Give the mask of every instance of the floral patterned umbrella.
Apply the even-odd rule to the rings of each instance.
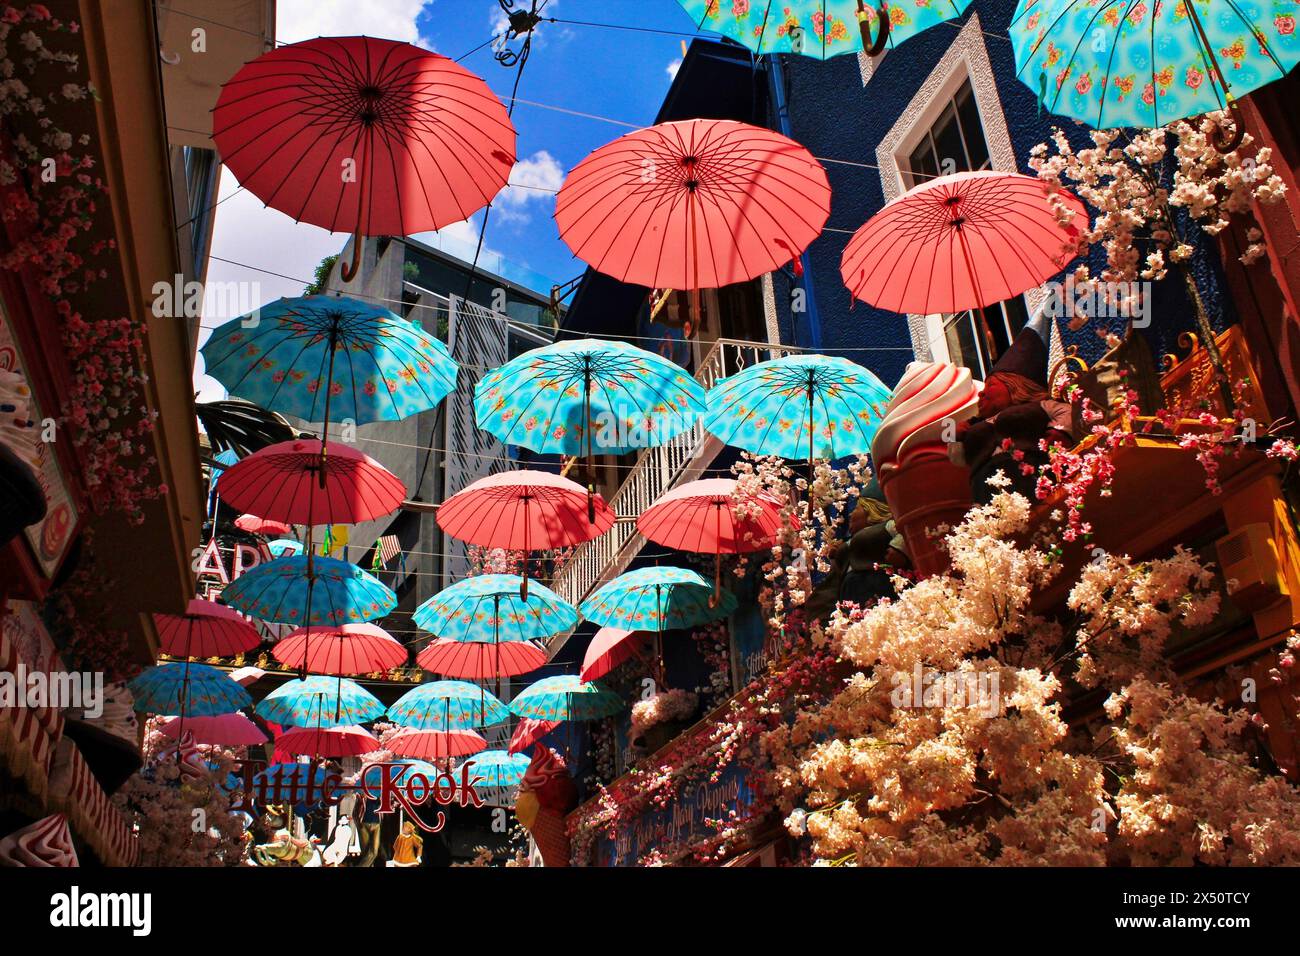
[[[396,606],[397,600],[393,592],[364,570],[346,561],[308,555],[280,557],[259,565],[235,579],[220,595],[222,602],[259,620],[300,625],[336,625],[363,622],[383,617]]]
[[[891,48],[933,25],[960,16],[972,0],[882,0],[878,4],[861,0],[678,0],[700,30],[715,31],[759,53],[795,53],[824,59],[844,53],[880,53],[887,44]],[[889,27],[882,32],[877,25],[886,19]]]
[[[624,703],[620,697],[596,682],[584,682],[576,675],[557,675],[541,679],[521,691],[511,702],[510,711],[520,717],[551,721],[594,720],[613,715],[623,709]]]
[[[290,680],[270,693],[255,706],[255,712],[266,720],[282,725],[320,729],[363,724],[378,719],[384,712],[383,705],[370,693],[353,681],[336,677],[310,676],[304,679]]]
[[[1231,105],[1231,101],[1284,76],[1300,61],[1300,34],[1296,34],[1297,4],[1268,0],[1021,0],[1009,29],[1019,78],[1034,90],[1049,110],[1104,129],[1125,126],[1152,128]],[[1236,143],[1222,142],[1222,148],[1229,151]]]
[[[406,727],[436,730],[470,729],[490,726],[508,719],[509,713],[500,700],[480,687],[465,681],[445,680],[423,684],[407,693],[388,709],[388,718]]]
[[[850,454],[867,454],[891,391],[869,370],[843,358],[818,355],[794,355],[756,364],[719,381],[708,393],[708,411],[704,421],[705,429],[726,443],[757,454],[776,455],[790,459],[808,458],[810,465],[815,458],[834,459]]]
[[[571,629],[578,621],[577,611],[552,590],[534,582],[530,587],[526,601],[520,597],[521,576],[512,574],[484,574],[467,578],[439,592],[418,607],[413,616],[414,624],[444,639],[490,643],[542,640]]]
[[[677,567],[663,566],[637,569],[620,575],[596,591],[578,607],[582,616],[601,625],[629,630],[659,632],[696,626],[731,614],[738,607],[736,599],[730,592],[723,592],[715,607],[710,606],[710,596],[714,594],[712,586],[696,572]]]
[[[249,705],[252,701],[246,690],[218,668],[186,661],[155,666],[145,670],[128,683],[135,710],[165,716],[209,716],[231,713]]]
[[[521,782],[530,762],[530,758],[523,754],[512,754],[502,750],[486,750],[472,756],[460,766],[469,765],[472,782],[478,786],[493,788],[508,788],[516,786]],[[458,767],[457,776],[460,776]]]

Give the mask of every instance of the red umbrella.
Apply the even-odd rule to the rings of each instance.
[[[647,636],[644,632],[634,632],[612,627],[602,627],[595,634],[586,650],[580,675],[581,680],[585,682],[601,678],[629,659],[635,656],[640,649],[641,639]]]
[[[1068,191],[1051,192],[1041,180],[1024,175],[986,170],[938,177],[922,184],[889,203],[854,234],[841,257],[841,275],[853,296],[885,310],[916,314],[952,313],[987,306],[1020,294],[1059,273],[1076,254],[1077,240],[1089,221],[1082,202]],[[1061,203],[1075,214],[1068,228],[1060,226],[1054,210]]]
[[[367,37],[332,37],[314,39],[274,49],[245,65],[224,85],[213,114],[213,135],[223,162],[242,185],[271,206],[295,218],[330,230],[354,232],[352,262],[342,270],[345,282],[352,278],[361,254],[359,236],[402,235],[434,230],[466,219],[489,202],[507,182],[515,160],[516,133],[503,104],[479,78],[447,58],[404,43]]]
[[[379,750],[381,746],[377,738],[360,726],[342,726],[331,728],[295,728],[276,736],[275,745],[277,750],[294,756],[305,755],[316,757],[336,757],[357,756]]]
[[[562,237],[576,255],[598,270],[622,281],[657,288],[689,289],[714,288],[755,278],[797,258],[821,232],[830,211],[830,189],[824,169],[803,146],[775,132],[734,121],[701,119],[661,124],[626,135],[594,151],[571,172],[557,196],[555,215]],[[692,306],[698,316],[698,299],[692,296]]]
[[[532,718],[525,718],[516,726],[507,749],[512,754],[521,752],[540,740],[561,724],[559,721],[551,721]]]
[[[267,446],[239,461],[222,473],[220,487],[223,500],[242,511],[263,517],[306,526],[340,523],[357,523],[382,517],[396,511],[406,496],[403,482],[371,457],[343,443],[327,442],[323,463],[321,447],[316,441],[296,440]]]
[[[282,522],[266,519],[250,514],[243,514],[235,520],[235,527],[250,533],[271,537],[284,537],[292,532],[291,526]]]
[[[398,732],[387,741],[387,749],[400,756],[429,760],[475,754],[487,749],[487,740],[473,730],[464,729],[444,731],[409,729]]]
[[[224,715],[188,717],[184,719],[184,733],[189,736],[192,732],[194,741],[198,744],[228,746],[244,746],[265,743],[268,738],[247,716],[237,712]],[[159,732],[171,739],[178,739],[181,732],[181,717],[174,717],[168,719],[159,726]]]
[[[741,501],[736,498],[737,483],[734,479],[714,478],[688,482],[662,495],[637,521],[638,530],[649,540],[677,550],[715,554],[715,592],[720,587],[721,555],[751,552],[770,547],[781,526],[782,503],[774,498],[759,496]],[[737,517],[737,504],[744,504],[745,517]]]
[[[487,476],[474,482],[445,501],[437,510],[436,519],[443,531],[455,538],[478,546],[522,550],[572,547],[603,534],[613,526],[616,516],[600,495],[592,496],[590,512],[588,492],[583,486],[553,473],[530,470],[519,470]],[[527,595],[527,564],[520,594]]]
[[[262,641],[259,633],[244,617],[230,608],[198,598],[190,600],[184,615],[154,614],[153,618],[159,634],[162,653],[178,657],[231,657],[255,648]]]
[[[378,626],[366,622],[329,627],[312,627],[295,630],[273,646],[272,653],[276,659],[291,668],[324,675],[356,675],[388,670],[406,663],[408,656],[406,647]]]
[[[547,659],[547,653],[532,642],[518,641],[487,643],[438,639],[433,641],[417,655],[416,662],[422,669],[447,677],[478,681],[504,676],[512,676],[528,673],[544,665]]]

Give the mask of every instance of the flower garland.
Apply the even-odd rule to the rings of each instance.
[[[142,502],[167,494],[167,487],[150,485],[156,461],[143,440],[152,429],[156,412],[140,406],[138,420],[126,424],[123,414],[142,401],[146,378],[139,366],[144,324],[141,317],[125,316],[87,320],[69,298],[109,274],[93,260],[116,247],[114,239],[87,242],[105,190],[102,178],[91,174],[95,164],[86,133],[75,138],[53,120],[48,107],[76,103],[96,94],[89,84],[49,82],[42,71],[58,64],[74,75],[81,68],[76,54],[48,49],[42,33],[79,33],[79,24],[56,19],[39,2],[21,6],[5,3],[0,4],[0,117],[25,119],[41,131],[34,142],[21,132],[5,144],[0,157],[0,216],[26,233],[0,259],[0,268],[32,273],[58,313],[62,343],[75,383],[65,399],[66,422],[73,427],[73,441],[79,447],[92,508],[99,512],[121,510],[135,524],[143,520]],[[52,158],[55,174],[51,183],[44,174]],[[25,79],[50,92],[37,96]]]

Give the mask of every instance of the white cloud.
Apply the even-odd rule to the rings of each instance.
[[[493,199],[492,208],[501,221],[523,223],[529,220],[531,207],[550,204],[564,180],[564,170],[557,160],[546,150],[541,150],[523,159],[518,160],[512,170],[508,186]]]
[[[682,64],[682,58],[676,58],[669,63],[666,68],[666,72],[671,80],[675,78]]]
[[[381,3],[359,3],[355,0],[277,0],[277,39],[280,43],[291,43],[319,36],[351,36],[359,34],[414,43],[431,49],[427,43],[422,43],[416,21],[426,4],[426,0],[385,0]]]

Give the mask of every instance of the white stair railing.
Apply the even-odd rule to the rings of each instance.
[[[619,519],[609,532],[578,547],[557,571],[550,586],[566,600],[576,605],[597,588],[623,572],[647,541],[636,529],[635,520],[661,496],[680,484],[700,477],[722,448],[722,442],[707,433],[697,421],[692,429],[659,446],[642,451],[636,463],[609,502]],[[695,377],[707,391],[719,380],[759,362],[798,352],[797,347],[719,338],[701,362]]]

